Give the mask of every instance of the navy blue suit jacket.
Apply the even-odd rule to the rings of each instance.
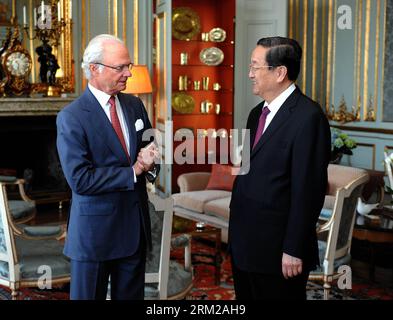
[[[148,143],[142,141],[142,133],[151,127],[146,111],[141,100],[133,96],[120,93],[118,96],[129,131],[131,164],[129,163],[121,144],[107,116],[97,100],[87,88],[84,93],[59,113],[57,119],[57,147],[62,167],[68,183],[72,191],[72,201],[67,236],[65,245],[64,254],[72,259],[82,261],[104,261],[132,255],[137,249],[143,236],[151,244],[150,221],[148,213],[146,184],[144,175],[138,176],[135,184],[132,166],[135,162],[140,149]],[[144,125],[143,129],[136,131],[135,122],[140,118]]]
[[[319,263],[316,230],[316,223],[323,205],[327,184],[327,169],[330,157],[330,131],[328,122],[320,106],[304,95],[297,88],[288,98],[279,110],[255,147],[250,154],[250,171],[245,175],[239,175],[235,179],[230,206],[229,237],[229,246],[236,266],[245,271],[269,274],[282,274],[281,268],[283,252],[302,259],[305,270],[311,270]],[[250,142],[252,147],[254,141],[259,119],[263,106],[263,102],[250,111],[247,126],[250,131]]]

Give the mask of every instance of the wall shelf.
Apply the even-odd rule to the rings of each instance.
[[[195,105],[194,112],[185,114],[179,113],[173,110],[172,115],[174,131],[181,128],[188,128],[194,131],[210,129],[224,129],[228,131],[233,128],[234,88],[234,74],[235,28],[234,21],[236,4],[236,0],[225,0],[225,10],[222,10],[222,1],[201,0],[197,1],[181,0],[172,0],[172,8],[188,7],[198,15],[200,20],[200,32],[208,32],[217,26],[226,31],[226,39],[222,42],[202,41],[200,33],[194,35],[194,39],[186,40],[172,39],[172,92],[182,92],[193,97]],[[213,66],[202,63],[199,57],[201,51],[210,47],[216,47],[221,49],[224,54],[224,58],[220,65]],[[182,172],[197,171],[205,171],[211,167],[204,165],[186,165],[180,166],[175,163],[172,167],[172,192],[178,192],[177,178]],[[203,101],[211,102],[213,106],[209,113],[200,113],[200,106]],[[187,76],[187,90],[178,90],[179,77]],[[209,90],[203,90],[203,77],[209,77]],[[181,64],[181,58],[183,53],[187,53],[187,64]],[[201,90],[194,90],[194,81],[200,81]],[[217,103],[221,105],[220,113],[216,115],[214,107]],[[219,83],[222,88],[217,91],[213,90],[213,83]]]

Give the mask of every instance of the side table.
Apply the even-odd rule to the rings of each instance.
[[[366,241],[368,247],[370,263],[369,275],[371,280],[374,280],[375,269],[376,259],[376,254],[380,251],[379,248],[382,244],[391,247],[393,250],[393,216],[392,214],[393,210],[389,208],[383,208],[381,209],[376,209],[371,212],[372,215],[377,217],[377,219],[370,219],[366,217],[364,225],[355,225],[353,232],[353,238],[362,241]]]
[[[175,216],[173,222],[173,226],[174,234],[185,233],[190,235],[193,239],[202,238],[212,240],[214,241],[214,252],[213,256],[215,271],[215,284],[219,285],[220,283],[221,265],[222,261],[221,252],[221,229],[208,225],[203,224],[203,228],[196,228],[200,223],[181,217]],[[191,252],[192,256],[197,256],[202,254],[195,252]]]
[[[218,285],[220,284],[221,265],[222,261],[221,252],[221,229],[206,225],[202,229],[195,228],[195,230],[187,233],[190,234],[192,238],[209,238],[213,237],[215,244],[215,251],[213,257],[214,257],[215,275],[215,284]],[[192,255],[200,255],[197,253],[192,253]]]

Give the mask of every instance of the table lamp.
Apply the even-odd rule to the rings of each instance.
[[[152,88],[151,80],[150,78],[149,71],[146,65],[134,65],[131,71],[132,76],[128,78],[127,83],[126,89],[123,91],[124,93],[141,94],[146,93],[150,93],[153,91]]]

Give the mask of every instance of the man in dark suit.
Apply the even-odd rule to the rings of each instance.
[[[131,76],[132,65],[128,50],[122,41],[110,35],[100,35],[91,40],[84,53],[82,67],[89,82],[88,87],[82,95],[59,113],[57,119],[57,146],[64,174],[72,190],[72,201],[67,235],[64,252],[71,260],[71,299],[105,299],[110,276],[111,299],[144,299],[145,260],[146,249],[151,241],[150,225],[145,177],[153,182],[158,169],[153,160],[158,156],[156,148],[144,148],[148,142],[142,140],[142,133],[151,127],[144,105],[138,97],[119,93],[126,88],[127,78]]]
[[[249,76],[253,84],[253,93],[264,100],[251,111],[247,123],[250,134],[251,147],[248,174],[238,175],[234,183],[230,208],[229,237],[229,247],[231,253],[235,291],[237,299],[306,299],[306,284],[309,272],[319,264],[316,225],[319,214],[322,207],[327,186],[327,170],[330,152],[330,133],[328,121],[319,105],[301,93],[294,83],[300,71],[302,49],[295,40],[279,37],[261,38],[252,53]]]

